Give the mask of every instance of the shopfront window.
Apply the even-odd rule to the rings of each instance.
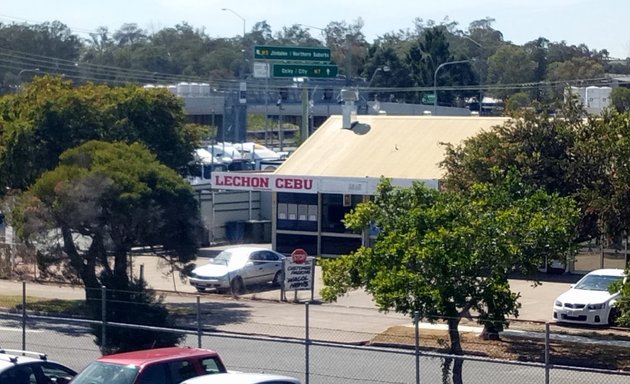
[[[277,229],[282,230],[310,231],[314,232],[317,231],[318,212],[317,205],[317,195],[313,194],[301,194],[279,193],[277,207]]]
[[[363,197],[359,195],[327,194],[322,194],[322,232],[349,233],[352,231],[346,229],[342,221],[345,215],[351,211],[356,205],[362,201]]]

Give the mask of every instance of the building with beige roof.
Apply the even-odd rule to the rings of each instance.
[[[345,214],[374,193],[381,177],[389,178],[397,186],[409,186],[415,181],[420,181],[436,189],[445,171],[438,166],[444,157],[445,151],[444,143],[459,144],[466,139],[492,127],[506,122],[508,118],[490,117],[376,116],[362,115],[359,121],[354,121],[348,128],[344,128],[344,116],[332,116],[295,150],[288,159],[272,173],[251,173],[217,172],[212,175],[212,188],[219,189],[254,190],[272,192],[272,247],[279,252],[290,253],[297,248],[305,249],[310,255],[334,256],[351,252],[369,239],[369,233],[353,233],[345,228],[341,221]]]

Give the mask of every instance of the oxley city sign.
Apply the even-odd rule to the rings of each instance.
[[[307,193],[333,193],[363,195],[373,195],[376,190],[381,178],[373,177],[333,177],[311,176],[280,175],[260,173],[220,172],[212,172],[211,188],[215,189],[282,192]],[[391,179],[393,186],[407,187],[411,186],[414,180],[408,179]],[[418,180],[433,188],[437,188],[437,180]]]

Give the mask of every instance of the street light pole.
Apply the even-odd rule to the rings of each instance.
[[[19,71],[17,75],[18,83],[16,90],[16,92],[20,89],[22,88],[22,82],[21,75],[26,72],[38,72],[41,70],[38,68],[34,68],[32,69],[23,69]]]
[[[483,100],[483,63],[482,65],[483,60],[483,56],[484,46],[480,43],[469,36],[464,34],[460,35],[480,48],[480,52],[479,59],[480,57],[479,74],[479,98],[478,103],[479,109],[478,114],[480,118],[482,116]]]
[[[39,72],[40,70],[39,68],[35,68],[33,69],[23,69],[19,71],[17,76],[18,78],[18,80],[21,84],[21,77],[22,73],[29,72]]]
[[[383,65],[376,68],[373,73],[368,84],[367,89],[368,93],[370,92],[372,84],[378,72],[389,72],[391,68],[387,65]],[[375,94],[374,101],[378,101],[377,100],[378,97],[376,91]]]
[[[233,10],[229,8],[224,8],[220,9],[223,11],[227,11],[233,14],[237,17],[242,20],[243,24],[243,39],[245,39],[246,29],[246,19],[239,14]]]
[[[434,73],[433,90],[433,94],[434,98],[433,103],[433,115],[436,115],[437,107],[437,75],[440,69],[445,66],[449,65],[467,63],[473,61],[470,59],[466,59],[468,60],[461,60],[453,61],[442,63],[437,67]]]

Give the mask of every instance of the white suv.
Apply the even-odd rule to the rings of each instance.
[[[76,371],[64,365],[54,362],[48,360],[46,355],[41,353],[27,351],[7,349],[0,349],[0,383],[23,384],[67,384],[76,375]]]

